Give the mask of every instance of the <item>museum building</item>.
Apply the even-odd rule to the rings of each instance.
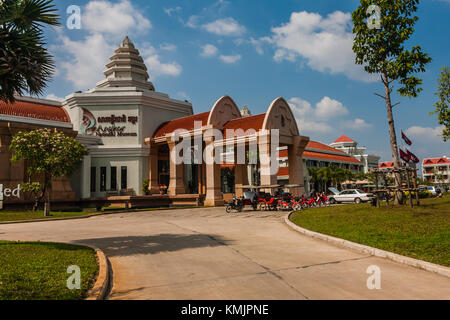
[[[305,192],[302,154],[310,138],[301,136],[294,116],[288,103],[281,97],[271,102],[265,114],[249,115],[241,112],[230,96],[220,97],[208,112],[194,114],[192,105],[186,101],[171,99],[167,94],[156,92],[142,58],[132,42],[127,36],[111,57],[104,72],[105,78],[92,89],[84,92],[76,92],[68,96],[61,102],[19,96],[14,104],[0,103],[0,141],[1,145],[0,164],[0,184],[11,187],[29,180],[26,173],[26,163],[11,164],[9,146],[12,136],[19,131],[45,127],[63,131],[79,140],[89,151],[76,173],[69,179],[63,178],[53,185],[52,199],[68,201],[114,197],[140,197],[160,194],[161,185],[168,185],[168,198],[189,194],[202,197],[205,205],[211,206],[223,204],[224,195],[233,192],[240,194],[243,190],[237,187],[257,182],[262,185],[275,185],[278,181],[278,174],[267,168],[270,164],[258,162],[256,166],[249,165],[250,144],[258,145],[258,155],[277,158],[278,152],[271,152],[272,128],[279,131],[278,144],[285,148],[289,164],[289,184],[296,186],[292,192],[299,194]],[[236,158],[238,147],[244,147],[247,162],[241,163],[228,159],[224,163],[206,162],[191,164],[178,164],[171,160],[177,141],[178,130],[184,130],[182,139],[203,137],[202,148],[212,147],[218,150],[225,150]],[[224,172],[231,170],[233,176],[231,189]],[[222,133],[219,138],[209,134],[212,128]],[[148,178],[148,190],[143,190],[143,182]],[[6,203],[20,199],[4,199]]]

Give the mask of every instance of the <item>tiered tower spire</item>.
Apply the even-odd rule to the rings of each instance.
[[[139,52],[131,41],[127,36],[121,43],[119,47],[115,50],[115,54],[110,58],[110,62],[106,66],[107,68],[104,72],[106,79],[98,83],[96,87],[134,87],[154,91],[155,89],[152,83],[147,80],[149,80],[149,76],[147,72],[147,68]]]

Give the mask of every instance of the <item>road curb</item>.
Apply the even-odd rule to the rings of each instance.
[[[88,291],[86,300],[105,300],[111,287],[111,278],[112,269],[109,260],[101,249],[94,247],[90,245],[82,244],[89,247],[96,251],[97,258],[99,266],[99,272],[95,283],[93,287]]]
[[[293,211],[285,216],[284,220],[288,227],[298,232],[307,236],[329,242],[335,245],[353,250],[365,254],[369,254],[373,256],[384,258],[400,263],[438,274],[450,278],[450,268],[420,260],[404,256],[383,250],[342,239],[308,230],[297,225],[290,221],[290,217]]]

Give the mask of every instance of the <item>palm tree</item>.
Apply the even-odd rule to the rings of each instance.
[[[310,182],[313,183],[314,187],[314,190],[318,191],[317,190],[317,184],[319,180],[318,177],[318,168],[317,168],[312,167],[308,168],[308,173],[310,178]]]
[[[324,167],[319,170],[317,175],[319,180],[321,180],[324,186],[324,190],[327,190],[328,188],[328,184],[330,181],[333,173],[331,168],[329,167]]]
[[[45,47],[44,37],[42,29],[44,25],[49,25],[54,26],[59,25],[59,16],[55,13],[56,9],[52,0],[4,0],[0,2],[0,100],[7,102],[15,102],[14,94],[22,95],[25,91],[32,95],[40,95],[45,87],[47,82],[52,76],[54,69],[54,60]]]

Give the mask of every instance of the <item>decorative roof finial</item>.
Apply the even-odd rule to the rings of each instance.
[[[135,49],[134,45],[131,40],[130,40],[128,36],[126,36],[124,40],[121,42],[120,47],[123,48],[128,48]]]

